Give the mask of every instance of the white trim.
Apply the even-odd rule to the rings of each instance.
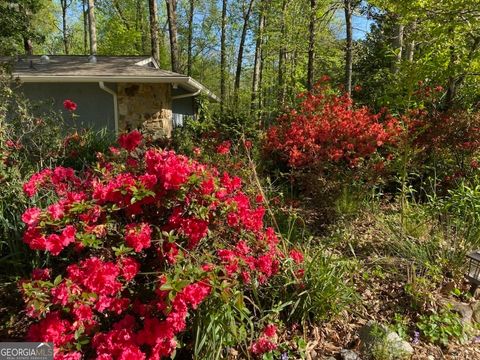
[[[153,57],[148,57],[150,58],[147,58],[135,63],[135,65],[140,66],[144,66],[150,64],[148,63],[152,63],[156,69],[160,69],[160,68],[157,62]]]
[[[110,88],[106,87],[103,81],[99,81],[99,86],[100,88],[113,96],[114,108],[114,113],[115,129],[115,133],[118,134],[119,130],[119,126],[118,107],[118,102],[117,93]]]
[[[200,88],[199,90],[194,93],[189,93],[180,95],[172,96],[171,99],[173,100],[185,98],[198,96],[202,91]]]

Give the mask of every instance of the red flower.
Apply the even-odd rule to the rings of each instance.
[[[131,257],[124,257],[119,261],[119,265],[121,270],[122,275],[126,281],[131,281],[137,274],[140,268],[140,264],[134,259]]]
[[[77,108],[77,104],[71,100],[67,99],[65,101],[64,99],[63,105],[66,111],[74,112]]]
[[[118,142],[121,147],[128,151],[132,151],[137,148],[140,144],[142,142],[143,138],[142,134],[137,130],[135,130],[129,133],[120,135]]]
[[[291,259],[292,258],[296,264],[300,264],[303,263],[304,259],[303,255],[300,251],[293,249],[292,249],[289,254]]]
[[[266,337],[260,337],[256,342],[252,344],[250,349],[253,354],[257,355],[261,355],[265,353],[267,353],[276,349],[277,345]]]
[[[139,224],[130,224],[126,226],[126,231],[125,242],[137,252],[139,252],[146,248],[150,247],[151,235],[151,229],[149,225],[145,223]]]
[[[231,146],[231,141],[225,141],[223,142],[217,146],[216,150],[218,154],[224,155],[228,153],[229,153]]]
[[[265,336],[269,337],[271,338],[276,336],[277,331],[277,327],[274,324],[270,324],[266,326],[263,332]]]
[[[22,221],[27,225],[31,227],[33,227],[37,225],[40,220],[41,211],[39,208],[33,207],[35,208],[30,208],[26,210],[22,216]]]
[[[55,312],[51,312],[43,319],[39,323],[31,325],[28,331],[27,338],[28,341],[39,342],[54,342],[55,347],[59,347],[73,340],[74,336],[70,322],[61,318],[60,312],[56,311]]]
[[[45,281],[49,279],[50,277],[50,269],[44,269],[34,268],[32,272],[32,279],[35,280],[41,280]]]

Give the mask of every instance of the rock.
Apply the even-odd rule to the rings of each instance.
[[[351,350],[346,349],[342,349],[340,353],[341,357],[342,360],[361,360],[358,354],[355,352]]]
[[[391,359],[406,359],[410,358],[414,351],[413,347],[408,342],[403,340],[396,332],[391,331],[385,326],[372,321],[370,321],[360,329],[359,336],[362,343],[362,352],[369,357],[375,358],[379,357]]]
[[[480,323],[480,301],[473,303],[471,306],[473,314],[473,320],[478,323]]]
[[[387,335],[386,340],[388,343],[393,345],[397,349],[399,353],[408,354],[413,354],[414,350],[412,346],[408,342],[403,340],[396,332],[389,332]]]
[[[313,348],[309,353],[307,357],[307,360],[309,359],[310,360],[319,360],[320,358],[316,351]]]
[[[459,314],[462,318],[462,322],[463,324],[467,324],[471,323],[473,314],[473,311],[470,305],[465,303],[456,302],[452,302],[452,311],[453,311]]]

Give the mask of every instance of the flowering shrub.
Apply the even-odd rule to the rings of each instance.
[[[242,180],[173,152],[144,146],[141,134],[135,132],[120,136],[119,147],[112,148],[109,155],[99,154],[97,165],[79,174],[68,168],[45,169],[31,177],[23,187],[28,196],[47,191],[56,193],[56,200],[47,206],[30,208],[21,216],[26,225],[24,240],[31,249],[45,251],[58,258],[53,269],[36,269],[29,280],[22,281],[21,290],[25,300],[28,314],[34,321],[28,330],[27,339],[33,341],[49,341],[55,343],[56,359],[78,359],[96,354],[98,359],[158,359],[170,356],[179,345],[177,338],[182,332],[189,331],[187,320],[208,296],[232,302],[233,289],[247,293],[252,289],[266,284],[270,278],[279,272],[283,259],[293,258],[289,262],[300,269],[304,257],[296,250],[285,254],[279,247],[279,239],[272,228],[266,228],[263,220],[265,209],[242,192]],[[251,348],[253,353],[258,354],[275,349],[275,328],[269,325]]]
[[[266,150],[277,155],[290,166],[298,168],[305,167],[321,166],[331,163],[344,163],[353,167],[357,166],[361,160],[372,156],[387,145],[395,142],[396,137],[402,130],[397,121],[386,113],[372,114],[366,107],[355,108],[351,99],[348,95],[339,96],[335,94],[323,83],[318,83],[312,92],[300,95],[301,101],[297,109],[293,109],[278,118],[278,124],[268,128],[266,143]]]
[[[65,109],[66,110],[72,112],[76,111],[77,107],[77,104],[71,100],[67,99],[65,101],[64,99],[63,105]]]

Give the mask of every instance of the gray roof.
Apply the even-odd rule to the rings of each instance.
[[[191,77],[159,68],[157,63],[151,57],[121,56],[96,56],[96,62],[89,61],[89,56],[27,56],[15,58],[7,57],[0,57],[0,63],[11,63],[13,76],[23,82],[128,82],[169,83],[176,84],[190,92],[202,92],[214,100],[219,100],[215,95]]]

